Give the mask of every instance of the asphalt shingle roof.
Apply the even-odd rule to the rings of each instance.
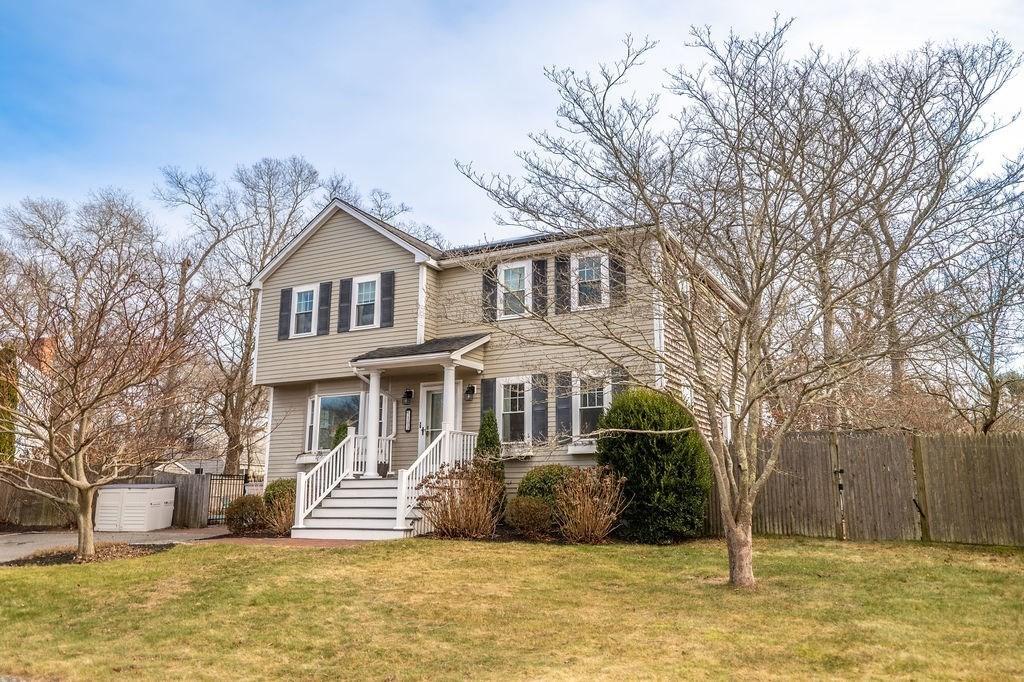
[[[420,344],[413,344],[378,348],[353,358],[351,362],[357,362],[363,360],[384,359],[456,351],[487,336],[488,332],[472,334],[437,338]]]

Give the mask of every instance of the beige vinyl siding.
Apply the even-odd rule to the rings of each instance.
[[[694,392],[693,412],[699,428],[710,437],[709,410],[696,385],[693,357],[689,344],[680,325],[667,316],[665,323],[665,345],[666,357],[671,360],[666,373],[669,389],[679,395],[686,380]],[[714,339],[710,330],[698,329],[697,339],[708,371],[713,374],[728,371],[718,342]],[[717,295],[704,285],[698,283],[693,285],[693,295],[697,297],[697,301],[706,305],[721,306],[724,312],[728,310]]]
[[[349,360],[359,354],[379,347],[412,343],[416,342],[419,271],[412,254],[347,214],[338,213],[314,233],[267,278],[262,294],[256,383],[269,385],[350,376]],[[395,296],[394,327],[337,333],[339,279],[374,274],[389,270],[395,270]],[[332,281],[331,318],[328,335],[278,340],[277,336],[281,289]]]
[[[270,442],[266,470],[267,482],[282,478],[294,478],[296,472],[295,459],[303,450],[307,403],[311,387],[307,385],[284,385],[274,387],[272,408]]]
[[[460,267],[442,270],[440,274],[441,293],[432,306],[439,321],[440,337],[482,331],[491,333],[491,341],[483,347],[484,372],[473,381],[479,385],[479,379],[521,376],[543,373],[548,375],[548,429],[550,438],[554,438],[556,403],[554,385],[554,373],[589,366],[599,366],[603,358],[587,357],[574,348],[527,343],[501,330],[508,325],[535,325],[530,335],[548,333],[541,323],[528,321],[484,322],[482,307],[482,273],[477,269]],[[507,461],[505,465],[506,483],[513,493],[523,477],[533,467],[549,464],[564,464],[574,466],[586,466],[595,464],[594,454],[569,454],[567,447],[538,446],[528,458]],[[620,321],[625,338],[630,342],[653,350],[653,310],[647,297],[629,296],[629,279],[627,274],[627,305],[609,309]],[[555,315],[554,257],[548,255],[548,315],[559,324],[571,325],[580,320],[575,313]],[[476,400],[465,406],[463,429],[478,431],[480,414],[486,407]],[[640,367],[641,361],[637,359],[636,372],[648,375],[653,372],[653,367]],[[532,260],[542,256],[515,256],[514,260]]]

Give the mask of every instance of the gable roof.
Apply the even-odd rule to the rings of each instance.
[[[436,267],[435,259],[442,254],[438,249],[389,224],[374,217],[350,203],[335,197],[258,272],[249,283],[251,289],[261,289],[265,280],[295,251],[313,234],[337,213],[344,212],[376,232],[410,252],[418,263],[426,263]]]

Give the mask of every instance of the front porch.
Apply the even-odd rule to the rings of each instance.
[[[296,459],[298,465],[313,466],[296,474],[296,509],[292,537],[331,539],[387,539],[405,537],[428,531],[415,508],[419,483],[445,466],[471,460],[476,442],[475,430],[462,430],[462,407],[477,395],[478,377],[483,370],[481,347],[490,339],[486,333],[433,340],[423,344],[379,349],[352,359],[352,369],[366,384],[365,409],[361,409],[359,424],[331,450],[325,453],[307,453]]]

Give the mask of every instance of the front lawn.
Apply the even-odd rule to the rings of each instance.
[[[0,674],[67,679],[271,678],[486,679],[883,676],[1004,678],[1024,675],[1024,551],[915,544],[864,544],[757,538],[755,548],[760,588],[754,593],[735,592],[723,584],[725,548],[715,540],[670,547],[615,545],[597,547],[414,540],[331,550],[209,544],[179,547],[146,557],[77,566],[0,568]]]

